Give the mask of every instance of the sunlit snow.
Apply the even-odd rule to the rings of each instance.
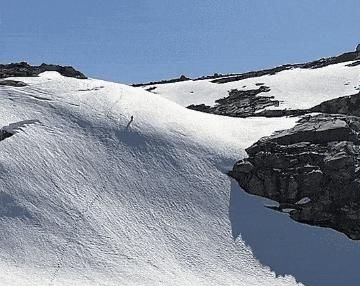
[[[336,279],[333,268],[319,264],[328,260],[327,251],[332,251],[338,258],[333,267],[349,266],[344,270],[356,277],[355,260],[360,258],[360,253],[356,244],[336,232],[294,223],[284,214],[277,213],[263,207],[261,200],[244,194],[226,174],[236,160],[246,156],[244,149],[262,137],[280,129],[290,128],[295,124],[296,118],[229,118],[192,111],[161,96],[123,85],[97,80],[80,80],[63,77],[54,72],[47,72],[36,78],[17,78],[27,83],[26,87],[0,87],[1,113],[1,126],[18,126],[15,135],[0,142],[1,183],[0,198],[0,285],[244,285],[297,285],[297,281],[310,285],[322,278],[309,272],[318,262],[318,273],[328,274],[323,285],[339,285],[343,278]]]
[[[26,120],[39,121],[25,127],[15,135],[1,142],[1,191],[10,196],[11,204],[4,205],[20,210],[10,215],[2,215],[0,223],[0,285],[259,285],[295,285],[294,279],[289,276],[277,278],[268,268],[260,265],[244,242],[233,238],[229,216],[230,180],[224,173],[244,153],[243,149],[263,135],[269,134],[279,128],[288,128],[294,124],[295,119],[277,119],[266,121],[259,119],[234,120],[190,111],[159,96],[126,86],[95,80],[80,80],[62,77],[53,72],[48,72],[37,78],[18,79],[30,84],[23,88],[1,87],[1,122],[3,126]],[[126,128],[132,114],[135,120]]]
[[[255,84],[263,84],[270,87],[270,91],[266,93],[266,96],[274,96],[274,99],[280,101],[279,109],[303,109],[312,107],[326,100],[357,93],[360,88],[360,66],[348,67],[348,62],[317,69],[303,69],[299,68],[283,71],[273,75],[268,75],[222,84],[213,83],[209,80],[187,81],[167,84],[151,85],[156,87],[155,92],[184,106],[188,106],[192,104],[204,104],[212,106],[215,104],[215,100],[228,96],[228,91],[235,89],[241,90],[256,89],[260,88]],[[273,106],[269,109],[275,109]]]

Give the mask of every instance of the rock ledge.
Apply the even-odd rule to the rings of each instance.
[[[246,150],[249,157],[236,163],[229,175],[236,179],[241,187],[248,193],[264,197],[279,202],[279,207],[274,209],[288,212],[291,218],[302,223],[332,228],[346,234],[349,238],[359,240],[360,236],[360,142],[359,138],[360,126],[360,118],[355,116],[331,114],[322,114],[314,116],[308,115],[303,117],[294,128],[278,132],[268,137],[264,137]]]

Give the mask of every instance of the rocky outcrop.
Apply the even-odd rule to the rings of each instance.
[[[76,70],[70,66],[50,65],[46,64],[42,64],[39,66],[32,66],[25,62],[19,62],[21,63],[0,64],[0,78],[15,77],[36,77],[41,73],[47,71],[54,71],[58,72],[62,75],[67,77],[71,77],[79,79],[86,79],[87,77],[82,73]]]
[[[347,65],[349,67],[355,66],[359,64],[360,55],[360,51],[356,51],[352,52],[348,52],[334,57],[324,58],[317,60],[305,63],[299,64],[288,64],[268,69],[257,71],[253,71],[242,73],[233,73],[227,74],[215,73],[212,75],[204,76],[196,78],[191,79],[185,76],[181,76],[177,78],[166,80],[158,81],[154,81],[146,83],[140,83],[131,85],[135,87],[140,87],[144,86],[164,84],[185,81],[190,80],[194,81],[203,80],[212,80],[213,83],[217,83],[219,84],[242,80],[250,78],[254,78],[263,76],[268,75],[273,75],[282,71],[288,70],[296,68],[311,69],[315,69],[325,67],[334,64],[356,61]]]
[[[156,81],[149,82],[145,83],[136,84],[132,84],[133,87],[139,87],[152,85],[163,84],[173,83],[186,81],[191,80],[191,79],[184,75],[179,76],[181,77],[166,80]],[[151,88],[153,89],[157,88],[155,87]]]
[[[27,86],[27,84],[21,81],[11,80],[0,80],[0,86],[5,86],[22,87]]]
[[[196,105],[191,105],[186,108],[203,112],[221,115],[236,117],[243,117],[256,116],[256,112],[267,107],[272,106],[279,106],[279,101],[275,100],[273,96],[268,96],[260,95],[258,94],[270,92],[270,88],[265,86],[261,86],[257,89],[247,90],[240,90],[234,89],[229,92],[229,96],[224,98],[219,99],[215,101],[216,105],[214,107],[208,106],[204,104]]]
[[[349,67],[352,67],[360,65],[360,60],[356,60],[358,61],[355,61],[345,66]]]
[[[296,68],[309,69],[316,69],[324,67],[331,65],[336,64],[347,62],[355,61],[359,59],[360,51],[356,51],[354,52],[348,52],[335,57],[323,58],[319,60],[301,64],[288,64],[273,68],[260,71],[256,71],[235,75],[215,79],[211,82],[220,84],[238,81],[250,78],[259,77],[267,75],[273,75],[282,71],[288,70]],[[348,66],[352,66],[350,63]]]
[[[360,92],[358,93],[353,95],[341,97],[326,101],[308,110],[307,112],[319,112],[324,113],[343,114],[356,116],[360,116]]]
[[[275,106],[279,106],[279,100],[274,100],[274,96],[264,96],[259,94],[269,92],[270,88],[262,85],[259,89],[253,90],[245,90],[241,91],[234,89],[229,92],[229,96],[215,101],[216,105],[213,107],[203,104],[197,105],[191,105],[186,108],[203,112],[233,117],[240,117],[244,118],[249,117],[273,117],[294,116],[298,116],[316,112],[324,113],[343,114],[358,116],[360,116],[360,93],[348,96],[345,96],[326,101],[314,107],[307,109],[265,109],[266,107]]]
[[[10,132],[4,129],[0,129],[0,141],[1,141],[14,135],[14,133],[12,132]]]
[[[359,136],[360,128],[360,118],[353,116],[326,114],[321,114],[316,116],[306,116],[300,120],[294,128],[276,133],[271,136],[263,138],[247,149],[249,157],[237,162],[229,174],[236,179],[246,192],[279,202],[278,210],[289,212],[291,218],[299,222],[325,227],[329,227],[342,232],[352,239],[360,239],[360,140]]]

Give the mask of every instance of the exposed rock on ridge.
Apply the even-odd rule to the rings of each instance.
[[[335,64],[353,61],[358,60],[360,52],[354,51],[356,52],[348,52],[335,57],[323,58],[319,60],[314,61],[302,64],[289,64],[269,69],[258,71],[250,72],[232,76],[230,77],[226,77],[215,79],[211,82],[220,84],[242,80],[250,78],[258,77],[266,75],[273,75],[282,71],[296,68],[309,69],[316,69],[324,67]],[[350,63],[348,66],[352,66]]]
[[[208,106],[204,104],[196,105],[191,105],[186,108],[203,112],[221,115],[236,117],[245,117],[254,116],[258,110],[264,109],[265,107],[274,106],[279,106],[279,101],[275,100],[273,96],[268,96],[260,95],[258,94],[269,92],[271,88],[262,85],[259,89],[245,90],[240,90],[234,89],[229,92],[229,96],[216,100],[216,104],[214,107]]]
[[[360,92],[358,93],[353,95],[341,97],[326,101],[306,111],[309,113],[310,112],[333,113],[351,115],[356,116],[360,116]]]
[[[39,66],[32,66],[25,62],[19,62],[21,63],[0,64],[0,78],[15,77],[36,77],[41,73],[47,71],[54,71],[58,72],[62,75],[68,77],[73,77],[79,79],[86,79],[87,77],[82,73],[76,70],[70,66],[50,65],[46,64],[42,64]]]
[[[201,80],[212,80],[213,83],[225,83],[229,82],[238,81],[245,79],[258,77],[266,75],[273,75],[279,72],[296,68],[311,69],[315,69],[325,67],[334,64],[356,61],[347,65],[348,67],[359,65],[360,54],[359,50],[354,52],[350,52],[344,53],[334,57],[324,58],[317,60],[305,63],[297,64],[289,64],[283,65],[269,69],[262,70],[258,71],[253,71],[242,73],[235,73],[227,74],[215,73],[212,75],[195,78],[192,79],[182,75],[178,78],[170,79],[169,80],[155,81],[144,83],[133,84],[132,86],[137,87],[153,85],[172,83],[190,80],[196,81]]]
[[[21,81],[11,80],[0,80],[0,86],[5,86],[22,87],[27,86],[27,84]]]

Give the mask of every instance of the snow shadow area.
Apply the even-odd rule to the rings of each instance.
[[[136,146],[141,146],[146,145],[146,137],[144,136],[140,133],[128,127],[125,127],[127,128],[117,130],[115,131],[115,135],[118,139],[120,141],[126,144],[127,145],[135,147]]]
[[[18,204],[12,196],[4,192],[0,191],[0,218],[6,217],[11,218],[31,218],[31,216],[29,212],[23,207]]]
[[[36,123],[40,123],[40,121],[36,120],[25,120],[23,121],[12,123],[7,126],[2,127],[0,130],[0,141],[1,141],[12,136],[22,129],[28,125],[34,124]]]
[[[239,237],[251,248],[254,255],[261,263],[268,266],[278,275],[290,274],[303,284],[309,286],[325,286],[354,285],[355,281],[360,281],[359,263],[360,259],[360,241],[352,241],[344,235],[333,230],[301,224],[291,220],[288,215],[274,211],[264,207],[265,200],[258,197],[249,195],[240,189],[237,183],[233,179],[231,187],[229,214],[234,239]]]

